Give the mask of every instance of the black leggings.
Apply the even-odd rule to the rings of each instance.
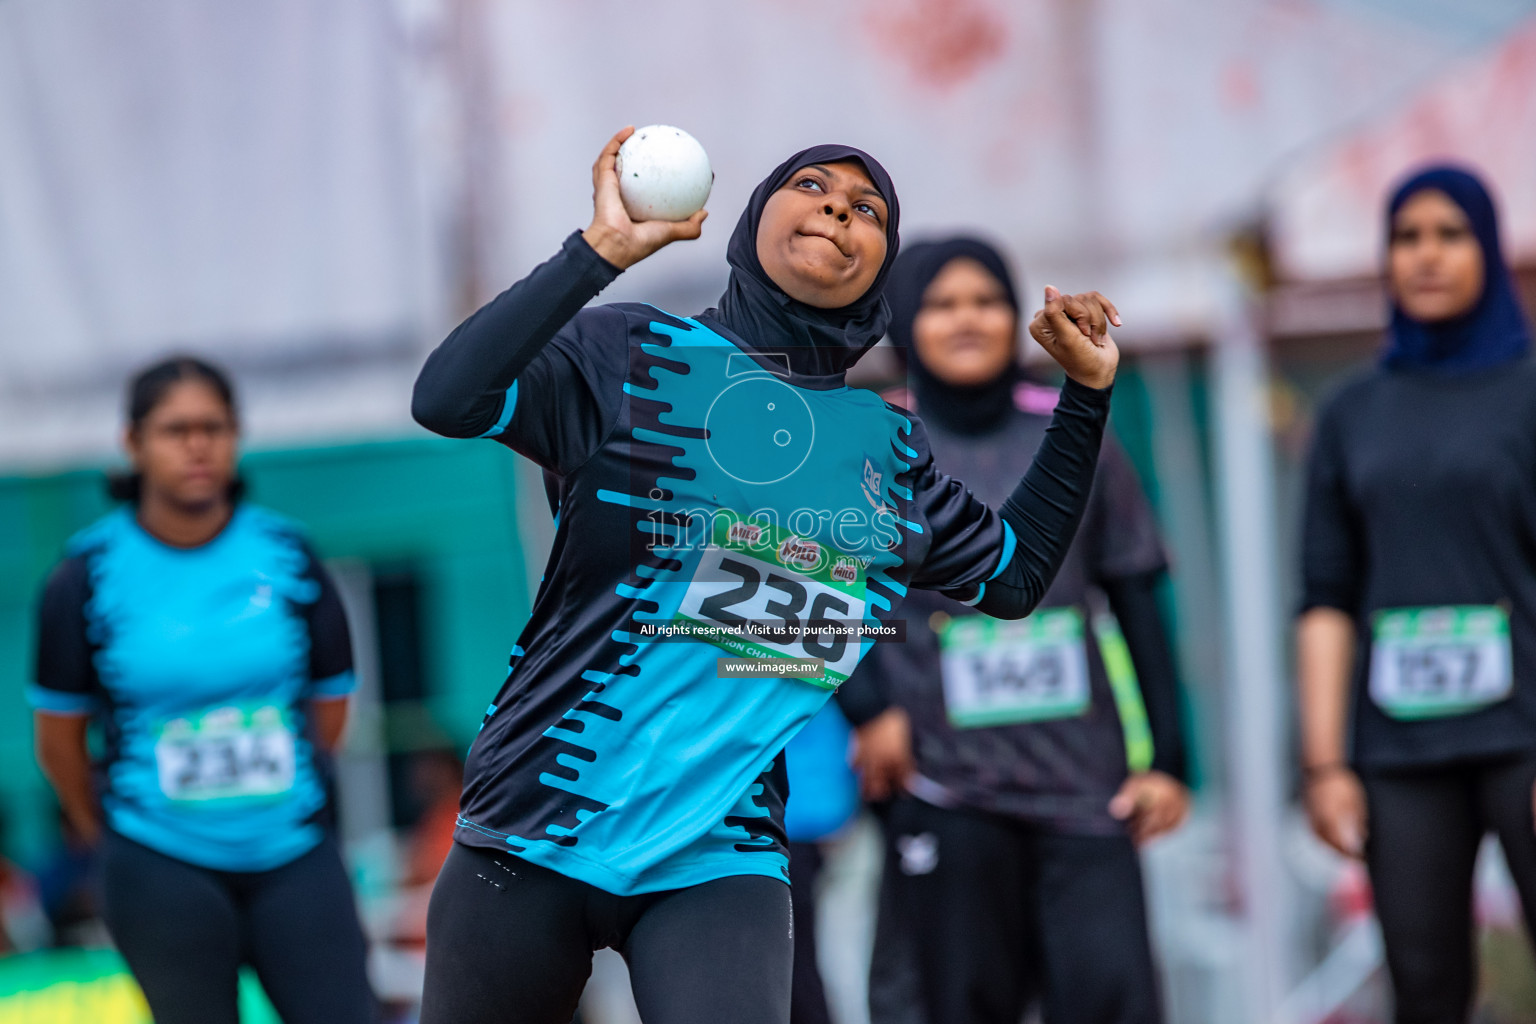
[[[1139,855],[1128,836],[1071,836],[979,811],[941,809],[908,797],[893,805],[887,823],[888,847],[871,981],[871,1017],[875,1024],[925,1020],[929,1024],[1017,1024],[1028,1004],[1037,999],[1048,1024],[1159,1024],[1162,1018],[1145,912]],[[902,987],[902,959],[916,964],[917,1000],[881,990],[883,985]]]
[[[285,1024],[366,1024],[376,1019],[376,1005],[366,977],[366,945],[339,852],[331,839],[287,865],[263,872],[225,872],[198,867],[163,854],[109,831],[104,835],[102,857],[105,923],[143,992],[157,1024],[238,1024],[238,970],[243,962],[252,965],[270,1001]]]
[[[792,913],[797,926],[795,932],[790,1024],[833,1024],[819,968],[816,934],[816,890],[823,859],[820,847],[812,842],[793,842],[789,842]]]
[[[1362,772],[1368,811],[1367,863],[1395,998],[1396,1024],[1464,1024],[1471,1012],[1477,980],[1472,907],[1475,860],[1484,834],[1491,831],[1498,837],[1520,896],[1527,926],[1536,918],[1536,835],[1532,806],[1536,759],[1512,758],[1409,772]]]
[[[727,877],[686,888],[632,896],[617,896],[507,854],[455,843],[436,882],[429,907],[426,975],[420,1024],[567,1024],[574,1015],[597,949],[612,946],[628,963],[636,1005],[645,1024],[784,1024],[788,1023],[793,939],[789,886],[766,876]]]

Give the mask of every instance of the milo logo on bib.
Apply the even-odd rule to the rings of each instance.
[[[762,543],[764,527],[739,519],[733,519],[727,530],[727,542],[732,545],[754,547]]]
[[[862,565],[855,559],[848,556],[841,556],[832,567],[831,574],[834,580],[850,584],[858,583],[863,569]]]
[[[676,614],[676,620],[705,628],[705,640],[739,657],[818,658],[824,662],[824,675],[806,680],[831,690],[847,679],[857,663],[862,645],[857,629],[864,619],[866,604],[865,562],[832,549],[823,543],[767,523],[753,522],[727,509],[713,514],[709,540]]]
[[[1373,618],[1373,645],[1370,663],[1369,692],[1373,701],[1390,717],[1409,720],[1464,714],[1508,698],[1513,688],[1512,661],[1508,616],[1502,608],[1491,605],[1385,609]]]
[[[817,542],[791,535],[780,544],[777,553],[778,562],[782,565],[803,571],[814,570],[818,565],[822,556],[821,547]]]

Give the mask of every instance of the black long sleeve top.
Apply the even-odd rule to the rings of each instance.
[[[1309,463],[1302,542],[1303,610],[1324,607],[1343,611],[1355,620],[1359,641],[1352,685],[1353,761],[1362,768],[1406,768],[1529,751],[1536,743],[1536,364],[1525,361],[1488,370],[1454,373],[1419,370],[1375,370],[1345,386],[1320,412]],[[1466,629],[1481,617],[1494,627],[1480,639],[1472,638]],[[1397,635],[1382,645],[1383,630]]]
[[[1130,768],[1121,700],[1111,683],[1097,640],[1094,617],[1102,593],[1114,612],[1134,664],[1138,691],[1154,746],[1150,767],[1184,780],[1186,765],[1177,673],[1154,589],[1167,564],[1151,511],[1125,453],[1111,440],[1105,442],[1083,524],[1037,615],[1065,612],[1080,616],[1084,698],[1079,704],[1047,712],[1019,705],[1019,714],[978,718],[956,705],[966,699],[946,674],[966,669],[951,651],[954,625],[975,611],[940,594],[915,596],[901,611],[907,623],[905,643],[878,645],[838,695],[843,711],[858,725],[894,703],[911,717],[919,796],[941,805],[968,806],[1077,833],[1110,834],[1124,829],[1106,807]],[[945,468],[968,479],[982,496],[999,491],[1036,457],[1031,443],[1043,440],[1050,417],[1010,406],[990,430],[944,430],[930,423],[930,441]],[[1044,671],[1038,664],[1027,668],[1015,652],[1013,668],[990,681],[995,690],[1031,689],[1030,674]]]

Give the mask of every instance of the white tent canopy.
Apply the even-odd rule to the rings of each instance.
[[[1278,163],[1379,110],[1488,38],[1531,3],[1197,2],[1190,0],[1054,0],[738,5],[670,0],[645,4],[505,4],[496,6],[487,49],[500,144],[484,153],[489,270],[493,282],[508,282],[548,254],[585,213],[589,186],[582,172],[607,134],[627,121],[680,123],[709,147],[718,177],[705,239],[643,265],[615,284],[615,295],[701,304],[719,294],[726,238],[750,188],[796,147],[830,139],[864,146],[886,163],[901,192],[906,237],[958,227],[981,231],[1008,244],[1030,284],[1110,289],[1130,315],[1127,340],[1204,334],[1219,317],[1210,283],[1210,255],[1232,224],[1252,219]]]
[[[725,240],[750,186],[795,147],[834,138],[865,146],[885,161],[901,187],[908,236],[960,227],[986,232],[1011,247],[1029,283],[1111,290],[1128,314],[1127,341],[1208,331],[1220,304],[1209,286],[1212,239],[1253,212],[1277,160],[1379,109],[1531,8],[1527,0],[1287,0],[1018,0],[721,4],[700,0],[533,2],[526,0],[373,0],[222,6],[188,0],[12,0],[0,6],[0,464],[39,463],[109,450],[123,373],[170,346],[209,352],[233,364],[245,386],[255,442],[404,431],[410,367],[447,326],[463,296],[482,298],[526,271],[587,217],[589,160],[609,133],[624,122],[678,122],[707,145],[720,175],[705,238],[628,273],[609,294],[697,308],[719,293]]]
[[[1464,61],[1390,112],[1303,160],[1280,178],[1272,193],[1271,221],[1278,268],[1289,281],[1310,281],[1375,276],[1380,265],[1383,241],[1382,208],[1391,187],[1410,169],[1432,161],[1449,160],[1479,169],[1496,193],[1506,254],[1512,263],[1536,261],[1536,21],[1507,38],[1495,52]]]
[[[213,354],[251,383],[249,410],[259,432],[346,433],[398,422],[406,364],[418,361],[422,333],[441,319],[434,281],[440,270],[414,167],[415,133],[405,99],[398,34],[389,8],[369,0],[218,5],[192,0],[124,4],[94,0],[18,0],[0,5],[0,461],[39,462],[105,451],[114,444],[122,382],[131,368],[173,348]],[[380,371],[398,362],[400,382]]]

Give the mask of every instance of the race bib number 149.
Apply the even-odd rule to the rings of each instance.
[[[1512,660],[1508,615],[1498,605],[1386,609],[1377,613],[1373,621],[1373,642],[1368,690],[1374,702],[1390,717],[1407,720],[1464,714],[1508,698],[1513,687]]]
[[[1022,620],[1001,620],[979,615],[951,618],[940,633],[942,676],[948,718],[956,728],[972,728],[1071,718],[1087,712],[1090,695],[1083,614],[1075,608],[1040,609]]]

